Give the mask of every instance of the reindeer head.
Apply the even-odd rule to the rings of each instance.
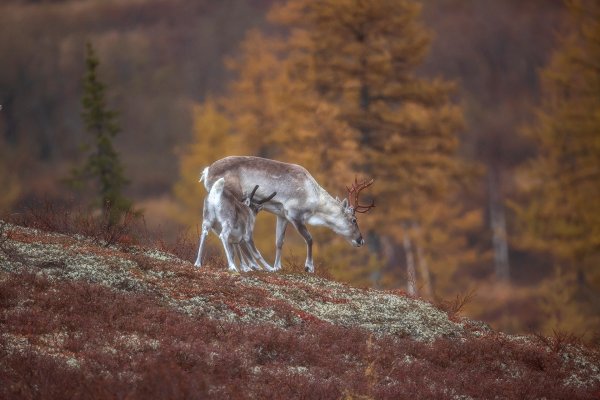
[[[255,215],[263,208],[263,204],[267,202],[273,198],[277,193],[278,192],[274,192],[266,198],[259,200],[254,199],[254,196],[256,192],[260,185],[256,185],[251,193],[249,197],[244,200],[244,204],[245,204],[253,211]]]
[[[359,195],[362,190],[372,185],[374,181],[373,179],[359,182],[355,177],[355,181],[351,187],[347,187],[348,195],[341,203],[344,217],[344,224],[345,228],[340,232],[353,246],[358,247],[363,246],[364,242],[357,222],[356,213],[365,213],[375,206],[374,200],[368,205],[361,205],[359,202]]]

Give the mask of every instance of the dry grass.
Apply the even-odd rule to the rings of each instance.
[[[453,299],[447,300],[441,300],[436,302],[436,306],[442,310],[448,313],[449,318],[452,320],[457,320],[459,316],[464,309],[466,305],[472,302],[476,295],[475,289],[463,294],[457,294]]]

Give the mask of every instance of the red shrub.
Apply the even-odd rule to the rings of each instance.
[[[128,253],[128,257],[136,262],[141,279],[145,276],[140,270],[162,270],[170,272],[170,278],[150,282],[161,290],[142,293],[117,291],[105,286],[79,281],[49,280],[42,273],[0,273],[0,398],[249,398],[337,398],[450,399],[460,395],[476,398],[554,398],[595,399],[599,386],[565,387],[564,383],[577,369],[577,360],[564,360],[563,352],[576,342],[573,338],[558,334],[553,339],[519,340],[492,333],[481,337],[441,338],[432,343],[421,343],[406,337],[378,336],[359,328],[334,325],[318,319],[271,295],[268,289],[245,284],[241,278],[213,267],[207,271],[193,269],[189,264],[171,263]],[[166,292],[183,301],[199,295],[244,317],[249,308],[269,307],[289,325],[284,327],[262,322],[245,324],[210,318],[200,314],[188,315],[171,306]],[[326,302],[336,302],[325,289],[320,290],[293,279],[258,273],[259,280]],[[598,362],[597,353],[587,353],[589,361]],[[585,371],[579,370],[581,380],[589,379]]]

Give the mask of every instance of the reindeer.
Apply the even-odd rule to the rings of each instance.
[[[281,269],[281,253],[288,222],[292,225],[305,240],[307,248],[307,255],[305,263],[305,270],[312,273],[314,269],[312,250],[312,237],[306,228],[306,224],[328,227],[357,247],[363,246],[364,241],[357,223],[356,213],[365,213],[375,206],[374,202],[368,205],[360,205],[358,199],[359,193],[372,184],[373,180],[360,182],[356,180],[348,192],[348,197],[342,200],[333,197],[319,185],[306,169],[300,166],[263,158],[246,156],[230,156],[217,161],[204,169],[200,179],[208,190],[220,179],[225,179],[227,188],[239,198],[243,198],[251,191],[254,184],[258,184],[263,195],[277,188],[277,198],[265,204],[263,209],[277,216],[276,231],[276,253],[274,265],[275,270]]]
[[[197,258],[195,262],[196,267],[201,267],[205,241],[209,230],[213,231],[221,238],[226,255],[230,271],[237,271],[234,260],[234,253],[240,261],[242,271],[246,272],[251,269],[261,269],[256,262],[257,259],[269,272],[273,270],[257,249],[253,241],[253,230],[257,213],[262,209],[263,205],[274,197],[277,191],[261,200],[255,200],[254,196],[260,185],[255,186],[248,198],[243,201],[238,200],[234,194],[225,187],[225,179],[221,178],[215,182],[204,201],[202,231]]]

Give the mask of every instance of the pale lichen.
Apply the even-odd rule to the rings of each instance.
[[[120,250],[117,246],[98,248],[90,239],[79,236],[66,237],[7,224],[7,228],[19,235],[4,235],[0,257],[0,282],[13,272],[26,271],[45,277],[52,282],[60,280],[89,282],[120,291],[135,291],[156,298],[161,305],[190,316],[205,316],[212,319],[247,324],[269,324],[283,328],[312,321],[367,330],[378,336],[390,336],[394,338],[410,338],[424,342],[433,342],[440,337],[463,341],[494,335],[495,340],[505,341],[511,345],[534,349],[541,346],[529,336],[512,336],[493,331],[486,324],[468,320],[451,320],[446,313],[427,302],[384,291],[359,289],[308,274],[244,274],[232,276],[223,271],[210,268],[195,270],[192,264],[162,251],[132,247]],[[39,335],[34,345],[28,338],[10,334],[2,334],[2,340],[9,352],[35,351],[56,357],[72,368],[78,368],[82,362],[76,355],[62,351],[69,338],[77,338],[77,333],[59,331]],[[567,376],[563,383],[567,387],[592,387],[600,384],[600,366],[593,361],[598,359],[574,344],[560,349],[560,356]],[[117,332],[98,345],[107,354],[160,350],[161,343],[155,339],[134,333]],[[500,374],[512,379],[520,379],[523,375],[523,365],[513,360],[505,359],[494,365]],[[22,299],[5,311],[3,317],[7,318],[32,306],[29,299]],[[277,373],[310,375],[310,369],[303,366],[291,366]],[[397,365],[408,366],[418,361],[412,356],[407,355],[397,361]],[[459,393],[449,392],[447,397],[459,399],[470,399]],[[189,284],[185,293],[181,292],[178,285],[184,281]],[[209,279],[211,290],[201,291]],[[136,377],[122,375],[125,380],[134,381]],[[247,367],[258,373],[263,367]],[[218,363],[218,352],[214,352],[214,363]],[[39,235],[43,240],[36,241],[31,235]],[[218,285],[231,285],[221,291]],[[243,296],[247,291],[252,293],[247,298]],[[361,359],[348,362],[362,363]],[[555,351],[546,347],[545,352]],[[182,349],[188,348],[182,343]]]

